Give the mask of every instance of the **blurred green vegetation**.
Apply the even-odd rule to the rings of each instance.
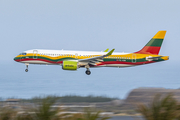
[[[62,98],[63,97],[53,96],[39,96],[41,97],[37,97],[30,99],[23,99],[27,102],[24,104],[30,105],[27,108],[27,106],[23,108],[22,106],[19,108],[15,108],[10,105],[0,107],[0,120],[108,120],[110,117],[101,114],[101,110],[96,108],[84,108],[84,111],[77,111],[77,108],[75,108],[75,113],[68,112],[69,108],[62,108],[60,107],[58,102],[60,102]],[[128,111],[121,110],[119,109],[115,110],[113,106],[111,109],[111,104],[105,107],[104,109],[109,109],[113,111],[115,113],[128,113],[128,115],[139,113],[143,116],[144,120],[180,120],[180,102],[172,95],[174,94],[156,94],[150,103],[139,104],[137,109],[136,112],[134,110]],[[66,98],[72,99],[70,98],[74,96],[67,96],[64,98],[68,99]],[[32,104],[28,104],[29,100],[30,101],[34,102]],[[87,98],[93,98],[93,96],[87,96]],[[100,99],[104,97],[94,97]],[[113,100],[116,98],[112,98],[109,100]],[[115,106],[119,108],[121,106]],[[108,103],[104,103],[105,105]],[[75,101],[77,100],[72,100]]]
[[[86,96],[70,95],[63,96],[59,96],[53,95],[55,96],[48,96],[57,100],[56,102],[67,103],[73,103],[73,102],[77,103],[86,102],[90,103],[97,102],[109,102],[113,100],[114,100],[119,98],[112,98],[104,96],[94,96],[92,95]],[[21,101],[31,102],[35,102],[33,103],[40,101],[45,97],[43,96],[37,96],[39,97],[34,97],[30,99],[21,99]]]
[[[65,110],[66,109],[61,109],[61,107],[51,107],[56,104],[57,100],[59,100],[59,97],[52,96],[48,96],[46,97],[38,97],[34,100],[38,100],[36,105],[33,107],[29,109],[20,109],[22,110],[15,109],[10,106],[7,106],[1,107],[0,112],[0,120],[106,120],[110,118],[101,114],[101,111],[98,111],[89,109],[85,109],[84,112],[75,114],[66,113]]]
[[[144,104],[138,105],[138,107],[137,112],[141,113],[145,120],[180,120],[180,103],[174,98],[172,94],[165,95],[157,94],[154,98],[152,102],[148,104]]]

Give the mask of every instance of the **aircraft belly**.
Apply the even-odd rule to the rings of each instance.
[[[107,64],[106,67],[129,67],[134,66],[136,65],[123,64]]]
[[[25,63],[34,64],[53,64],[48,62],[43,61],[33,60],[34,61],[29,60],[31,61],[21,61],[21,63]]]

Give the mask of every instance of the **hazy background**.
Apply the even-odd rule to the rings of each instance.
[[[61,95],[73,94],[80,95],[105,95],[115,97],[124,98],[131,89],[139,87],[155,87],[176,88],[180,88],[180,67],[179,63],[180,55],[179,53],[180,49],[179,45],[180,43],[180,0],[174,0],[171,1],[167,0],[102,0],[34,0],[28,1],[20,0],[16,1],[10,0],[1,0],[0,3],[0,59],[0,97],[11,97],[11,96],[27,98],[34,96],[45,94],[46,95],[52,94]],[[85,73],[85,69],[79,69],[75,72],[69,71],[63,71],[60,66],[29,65],[29,72],[25,74],[25,65],[14,61],[13,58],[20,53],[26,50],[33,49],[55,49],[76,50],[101,51],[108,48],[113,49],[118,52],[135,52],[141,49],[159,30],[167,30],[167,32],[160,54],[171,56],[169,61],[141,66],[126,68],[95,68],[91,69],[92,74],[88,77]]]

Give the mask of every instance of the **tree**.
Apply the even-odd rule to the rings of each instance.
[[[179,115],[178,107],[178,103],[176,99],[173,98],[172,94],[169,94],[165,96],[163,96],[159,94],[157,94],[154,98],[152,102],[148,105],[143,104],[138,106],[138,107],[137,111],[141,113],[146,120],[175,120]]]
[[[53,97],[47,96],[49,97],[46,97],[43,99],[42,100],[39,105],[39,106],[35,111],[35,117],[34,115],[35,120],[62,120],[60,119],[66,116],[63,114],[59,114],[59,112],[63,111],[59,108],[52,108],[52,105],[54,105],[57,99],[56,99]]]

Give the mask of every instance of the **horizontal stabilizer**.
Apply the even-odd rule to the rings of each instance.
[[[153,60],[157,60],[163,56],[159,56],[161,57],[146,57],[146,60],[151,61]]]

